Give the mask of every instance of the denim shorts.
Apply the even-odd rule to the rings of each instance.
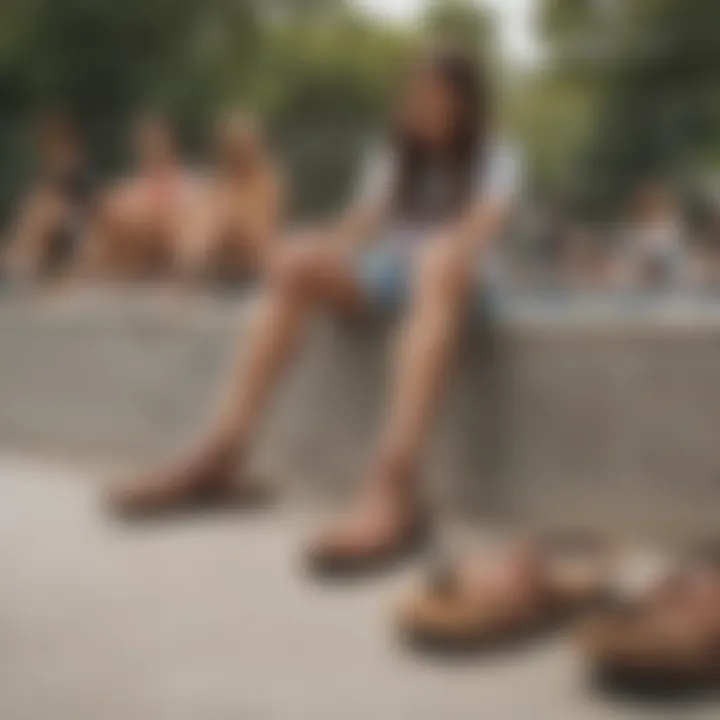
[[[361,254],[355,267],[355,277],[372,310],[384,312],[396,310],[405,306],[410,298],[412,286],[414,258],[417,248],[409,248],[397,243],[383,242],[373,246]],[[487,301],[490,295],[494,295],[496,269],[494,262],[491,267],[481,267],[479,263],[476,274],[476,295],[478,303]]]
[[[356,279],[372,309],[383,310],[391,310],[403,306],[407,301],[410,295],[412,276],[412,254],[404,251],[396,246],[387,244],[383,244],[371,248],[361,255],[356,266]]]

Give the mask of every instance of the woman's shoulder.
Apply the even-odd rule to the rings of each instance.
[[[483,163],[486,167],[509,166],[518,166],[522,161],[522,154],[518,142],[506,135],[494,135],[489,138],[485,144],[483,152]]]
[[[482,159],[478,168],[477,185],[486,196],[494,196],[505,199],[514,198],[522,187],[523,165],[520,151],[517,144],[505,136],[498,135],[490,138],[485,146]]]
[[[361,196],[372,198],[386,192],[388,187],[394,180],[397,174],[397,155],[393,148],[385,142],[375,140],[365,144],[361,151],[358,164],[357,189]]]

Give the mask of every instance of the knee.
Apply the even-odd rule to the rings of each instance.
[[[315,274],[318,263],[319,252],[317,247],[303,243],[290,244],[276,252],[269,263],[269,280],[275,291],[289,296],[301,298],[309,297],[313,292]]]
[[[422,295],[430,295],[459,300],[465,296],[471,284],[472,270],[470,259],[464,249],[449,239],[441,239],[428,245],[422,253],[420,257],[416,272],[416,291]]]
[[[60,200],[52,192],[44,192],[40,191],[33,196],[28,205],[28,213],[36,227],[44,231],[49,229],[60,220],[62,207]]]

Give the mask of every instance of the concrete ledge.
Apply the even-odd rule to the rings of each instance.
[[[466,348],[455,375],[433,448],[429,449],[428,481],[447,505],[536,523],[559,522],[668,535],[709,533],[716,528],[720,501],[720,304],[703,300],[671,300],[660,303],[537,300],[517,298],[497,304],[492,327],[479,322],[468,328]],[[193,298],[165,294],[92,292],[51,298],[4,300],[0,305],[0,444],[14,450],[109,458],[132,464],[164,455],[193,434],[216,394],[217,383],[236,346],[241,348],[252,310],[251,301],[237,298]],[[376,325],[346,326],[322,321],[283,391],[261,439],[259,459],[298,493],[327,496],[345,492],[358,477],[381,419],[389,331]]]

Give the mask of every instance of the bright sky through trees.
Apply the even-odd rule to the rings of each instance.
[[[532,22],[532,17],[535,0],[484,0],[486,4],[499,14],[499,27],[502,38],[502,45],[505,51],[512,60],[531,61],[537,54],[537,45],[533,31]],[[356,2],[372,10],[395,20],[401,20],[412,19],[421,9],[426,0],[356,0]]]

